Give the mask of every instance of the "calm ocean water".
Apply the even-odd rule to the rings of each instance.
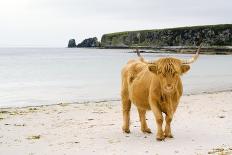
[[[127,53],[132,50],[119,49],[115,50],[109,49],[85,49],[51,48],[0,48],[0,107],[22,106],[37,105],[51,104],[71,102],[76,102],[108,100],[120,99],[120,71],[122,67],[128,60],[136,57],[136,54],[132,53]],[[190,72],[183,76],[184,90],[184,94],[193,94],[205,92],[212,92],[232,89],[232,56],[214,55],[201,55],[196,63],[192,64]],[[146,58],[150,60],[165,56],[172,56],[182,58],[188,58],[192,55],[162,54],[143,54]]]

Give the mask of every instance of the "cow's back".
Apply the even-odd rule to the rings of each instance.
[[[128,96],[131,101],[132,102],[138,107],[144,109],[150,109],[149,103],[148,102],[149,88],[152,75],[152,74],[148,69],[147,64],[140,60],[132,60],[127,63],[127,64],[122,70],[122,98],[125,94],[125,96]]]

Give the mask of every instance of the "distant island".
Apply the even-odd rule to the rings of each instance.
[[[209,25],[201,26],[183,27],[162,29],[131,31],[104,34],[101,39],[101,42],[98,41],[96,37],[86,39],[81,43],[77,45],[71,44],[72,46],[67,47],[83,47],[106,48],[132,48],[153,49],[157,49],[165,51],[169,51],[181,53],[188,53],[195,50],[196,46],[197,46],[202,42],[204,46],[202,50],[203,52],[211,54],[232,54],[232,48],[229,46],[232,46],[232,24],[222,24],[218,25]],[[73,43],[73,39],[69,39],[69,46],[71,41]]]

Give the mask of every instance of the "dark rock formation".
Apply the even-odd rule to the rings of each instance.
[[[75,39],[70,39],[68,43],[68,48],[72,48],[76,47],[76,44]]]
[[[203,26],[185,27],[165,29],[155,30],[147,30],[137,31],[121,32],[108,34],[104,34],[101,40],[101,46],[107,48],[124,48],[140,46],[147,47],[153,47],[176,46],[195,46],[202,42],[204,43],[204,46],[232,46],[232,24],[225,24],[223,25],[211,25]]]
[[[100,47],[100,42],[97,41],[99,40],[95,37],[94,38],[90,38],[83,40],[79,45],[78,43],[77,47]]]

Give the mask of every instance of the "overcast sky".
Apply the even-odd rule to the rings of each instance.
[[[219,24],[223,23],[232,24],[232,0],[113,0],[32,0],[0,0],[0,47],[66,47],[70,38],[75,38],[77,42],[79,42],[86,38],[96,36],[99,40],[104,33],[133,30],[153,29],[173,27],[198,25]]]

